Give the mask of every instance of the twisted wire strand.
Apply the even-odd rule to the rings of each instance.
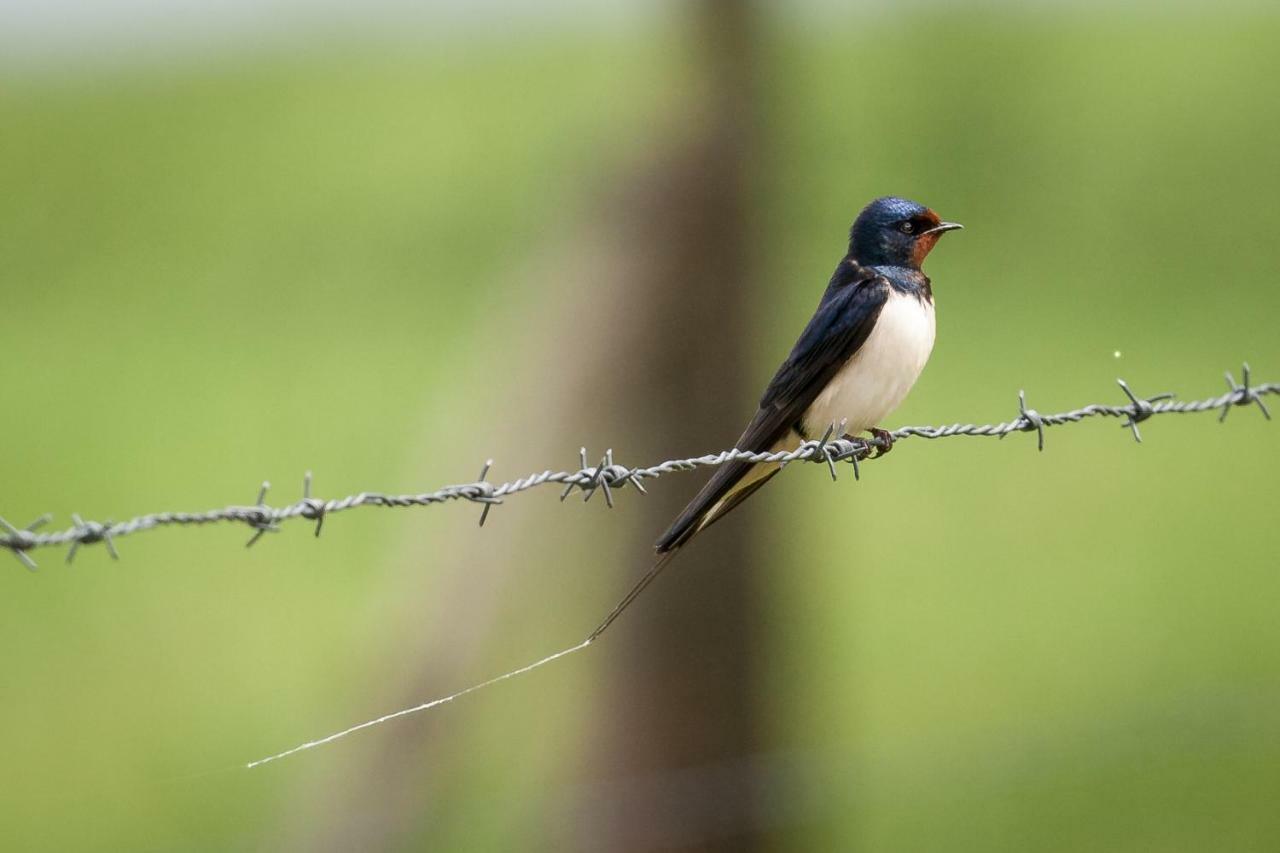
[[[199,512],[156,512],[119,522],[85,520],[74,514],[72,528],[41,533],[37,530],[52,519],[47,513],[21,529],[0,518],[0,544],[32,571],[38,567],[28,552],[41,548],[69,546],[66,561],[71,562],[80,546],[103,543],[112,557],[117,558],[115,539],[168,526],[195,526],[229,522],[246,524],[255,531],[246,545],[254,545],[265,533],[278,531],[283,523],[300,519],[312,520],[318,537],[326,517],[360,507],[412,508],[462,500],[482,504],[481,525],[493,506],[516,494],[550,484],[562,485],[561,500],[578,489],[587,501],[599,490],[612,508],[614,490],[630,485],[643,494],[643,481],[697,468],[719,466],[735,460],[783,463],[805,461],[826,463],[834,480],[837,462],[849,461],[858,477],[858,462],[889,443],[881,439],[837,436],[834,424],[821,439],[805,441],[793,451],[757,452],[734,449],[682,459],[669,460],[645,467],[629,467],[615,463],[610,449],[596,465],[589,465],[585,448],[580,451],[580,468],[572,471],[544,471],[496,485],[485,479],[493,460],[487,461],[477,481],[447,486],[429,492],[393,495],[370,491],[328,500],[311,497],[311,473],[305,475],[302,500],[278,508],[265,504],[269,483],[262,484],[256,504],[231,506]],[[1039,449],[1044,450],[1044,430],[1097,417],[1125,418],[1137,442],[1142,440],[1137,424],[1157,415],[1198,413],[1219,410],[1221,422],[1235,406],[1257,405],[1269,421],[1270,415],[1263,397],[1280,393],[1280,383],[1251,384],[1249,366],[1244,364],[1240,383],[1227,371],[1228,392],[1196,401],[1175,401],[1171,393],[1145,398],[1136,396],[1122,379],[1117,381],[1130,402],[1123,405],[1092,404],[1062,413],[1042,414],[1027,406],[1024,393],[1020,391],[1018,416],[1010,421],[979,425],[964,423],[936,426],[906,426],[890,432],[894,441],[912,438],[938,439],[960,436],[1003,437],[1014,432],[1037,432]]]

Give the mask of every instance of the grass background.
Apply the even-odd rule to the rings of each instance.
[[[0,80],[0,387],[6,389],[0,511],[17,523],[45,511],[101,518],[250,501],[264,476],[288,499],[313,467],[321,495],[412,489],[473,478],[487,439],[520,428],[518,414],[473,405],[477,368],[511,358],[491,330],[593,286],[571,279],[538,291],[521,272],[540,246],[564,242],[599,202],[597,186],[642,157],[678,101],[685,60],[675,37],[650,35],[593,40],[551,37],[420,51],[352,48]],[[857,483],[801,469],[760,494],[776,524],[758,533],[772,558],[762,691],[781,786],[773,798],[779,849],[1133,850],[1272,849],[1280,838],[1280,649],[1276,431],[1256,411],[1236,410],[1222,427],[1210,415],[1150,422],[1140,447],[1112,422],[1050,432],[1042,455],[1031,437],[908,444]],[[1222,370],[1248,358],[1262,380],[1280,376],[1277,334],[1280,213],[1279,17],[1268,11],[1072,14],[988,10],[889,13],[816,32],[780,26],[768,34],[757,231],[768,287],[753,294],[761,383],[804,323],[860,204],[888,191],[920,199],[969,226],[932,257],[941,331],[932,364],[893,424],[1010,418],[1019,387],[1042,412],[1120,398],[1117,374],[1143,393],[1218,394]],[[7,784],[0,822],[13,849],[256,849],[269,843],[297,788],[337,766],[324,754],[250,774],[234,765],[368,715],[354,690],[396,673],[378,596],[400,573],[440,571],[395,559],[404,543],[475,522],[457,506],[412,514],[360,512],[332,520],[319,543],[298,527],[245,553],[239,528],[157,533],[121,540],[119,564],[93,548],[66,567],[50,552],[32,576],[14,562],[0,579],[0,642],[6,650],[0,740]],[[447,709],[468,761],[406,846],[522,848],[564,792],[579,717],[564,693],[610,664],[607,643],[587,658]],[[571,639],[614,601],[609,589],[559,602],[554,586],[518,606],[528,625],[490,638],[478,677]],[[554,530],[528,545],[523,566],[487,565],[496,582],[556,560]],[[622,536],[615,532],[567,511],[564,536]],[[529,471],[565,462],[586,437],[565,436],[565,460],[512,460]],[[570,564],[542,577],[574,585],[591,569]],[[429,619],[449,601],[406,602]]]

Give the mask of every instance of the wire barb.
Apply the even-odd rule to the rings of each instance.
[[[493,486],[487,480],[487,475],[493,464],[493,459],[487,459],[478,478],[477,485],[481,487],[481,494],[471,499],[484,503],[479,520],[478,526],[483,527],[493,505],[501,503],[501,500],[493,496]]]
[[[637,474],[638,468],[626,469],[626,473],[620,484],[624,484],[629,481],[642,496],[647,494],[647,490],[643,485],[640,478]]]
[[[264,481],[261,485],[256,504],[257,510],[243,519],[256,531],[246,543],[245,548],[252,547],[266,532],[277,533],[280,529],[275,519],[274,513],[265,505],[265,498],[271,486],[269,481]]]
[[[804,460],[825,464],[834,479],[838,462],[847,461],[853,466],[855,480],[860,480],[860,463],[884,442],[848,435],[845,423],[826,431],[820,440],[806,441],[793,451],[752,451],[737,449],[634,467],[617,464],[610,448],[597,463],[589,464],[585,447],[579,449],[579,468],[571,471],[544,471],[496,485],[486,480],[493,462],[488,459],[477,482],[446,486],[429,492],[395,495],[364,491],[341,499],[324,500],[312,496],[312,473],[305,474],[301,500],[276,509],[265,504],[270,484],[264,481],[253,506],[234,505],[202,512],[157,512],[117,523],[89,521],[74,515],[71,528],[53,532],[36,532],[50,517],[42,516],[21,530],[0,518],[0,547],[8,550],[30,571],[39,568],[29,552],[46,547],[69,547],[68,562],[82,545],[103,542],[113,558],[118,558],[114,541],[120,537],[168,526],[192,526],[220,522],[247,524],[254,532],[245,547],[252,546],[267,532],[279,532],[283,523],[299,518],[314,522],[317,536],[327,516],[361,507],[422,507],[459,500],[484,504],[480,520],[483,525],[489,509],[511,495],[552,484],[563,487],[561,501],[578,488],[588,501],[597,489],[603,491],[607,506],[614,507],[616,490],[630,483],[643,495],[646,491],[643,480],[739,461],[785,465],[791,461]],[[1239,385],[1230,372],[1226,373],[1228,392],[1196,401],[1178,401],[1169,393],[1141,399],[1123,380],[1116,380],[1129,401],[1124,405],[1093,404],[1052,415],[1043,415],[1027,406],[1025,393],[1019,393],[1019,414],[1013,421],[991,424],[960,423],[936,426],[905,426],[889,433],[896,442],[906,438],[1003,437],[1012,432],[1037,432],[1038,446],[1043,451],[1045,430],[1095,417],[1119,418],[1139,442],[1142,438],[1137,425],[1157,415],[1219,411],[1221,421],[1234,406],[1256,404],[1268,420],[1271,416],[1263,398],[1280,393],[1280,383],[1253,384],[1249,364],[1244,364]]]
[[[86,522],[76,512],[71,514],[77,536],[72,542],[65,559],[66,564],[71,564],[78,550],[81,545],[93,544],[100,541],[104,543],[112,559],[118,560],[119,556],[114,546],[111,531],[111,521],[104,524],[92,521]]]
[[[565,488],[560,495],[560,501],[563,502],[574,488],[580,487],[580,479],[587,474],[586,446],[580,448],[579,453],[580,469],[579,467],[578,477],[567,479]]]
[[[1026,402],[1025,390],[1020,390],[1018,395],[1019,403],[1019,416],[1018,420],[1009,424],[1007,430],[1000,436],[1001,440],[1011,431],[1035,431],[1037,435],[1038,450],[1042,452],[1044,448],[1044,436],[1045,422],[1041,415],[1035,410],[1027,407]]]
[[[1218,423],[1224,422],[1233,405],[1242,406],[1256,403],[1267,420],[1271,420],[1270,412],[1263,401],[1258,389],[1250,388],[1250,366],[1246,361],[1242,364],[1241,377],[1241,384],[1237,385],[1231,372],[1227,371],[1225,375],[1226,381],[1231,393],[1228,400],[1224,403]]]
[[[38,565],[26,552],[32,548],[37,547],[40,543],[35,533],[38,529],[52,520],[52,515],[47,513],[37,518],[21,529],[17,529],[1,516],[0,525],[8,534],[3,543],[28,570],[33,572],[38,571]]]
[[[303,497],[300,503],[300,515],[304,518],[315,520],[314,536],[318,538],[321,533],[327,508],[326,502],[312,497],[311,493],[313,476],[311,471],[307,471],[304,476],[303,485]],[[265,496],[265,492],[260,498],[259,504]]]
[[[835,424],[830,424],[820,440],[815,451],[815,461],[817,461],[816,456],[820,455],[827,465],[833,482],[839,481],[832,453],[828,446],[828,441],[835,430]]]
[[[585,488],[583,502],[589,502],[597,490],[603,486],[606,497],[606,502],[609,508],[613,507],[612,497],[608,483],[604,476],[605,471],[611,455],[610,450],[601,460],[595,468],[589,475],[589,487]]]
[[[1122,378],[1117,378],[1117,382],[1131,402],[1132,409],[1126,422],[1121,426],[1130,428],[1137,444],[1142,442],[1141,435],[1137,425],[1156,413],[1152,403],[1175,398],[1175,394],[1171,392],[1165,392],[1146,399],[1137,397]]]
[[[853,467],[855,483],[860,481],[860,461],[871,456],[871,446],[866,440],[849,435],[846,431],[848,423],[847,419],[843,419],[840,423],[839,428],[841,435],[841,442],[848,446],[841,450],[840,459],[847,458]]]

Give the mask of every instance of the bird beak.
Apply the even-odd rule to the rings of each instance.
[[[947,231],[963,229],[963,224],[952,222],[943,222],[938,225],[923,232],[920,236],[945,232]]]

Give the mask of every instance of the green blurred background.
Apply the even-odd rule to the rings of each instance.
[[[1222,371],[1250,360],[1259,381],[1279,379],[1280,14],[1261,5],[1141,7],[906,4],[746,8],[713,2],[598,16],[515,7],[306,28],[275,38],[233,28],[196,46],[116,33],[109,49],[22,45],[12,28],[0,77],[0,383],[5,395],[0,513],[20,524],[46,511],[103,519],[251,502],[265,477],[277,502],[295,500],[309,468],[320,495],[415,491],[472,479],[491,455],[497,480],[574,464],[579,444],[634,464],[728,447],[817,299],[858,209],[876,194],[906,194],[967,225],[929,259],[939,305],[939,342],[920,384],[890,425],[1010,419],[1021,387],[1041,412],[1123,399],[1113,380],[1194,399],[1223,391]],[[833,485],[819,465],[792,469],[695,547],[707,565],[670,573],[599,646],[524,679],[251,772],[242,763],[477,681],[579,640],[642,570],[666,511],[696,490],[701,474],[670,476],[612,511],[536,491],[497,509],[482,531],[473,505],[335,516],[317,541],[301,524],[244,551],[245,528],[171,529],[119,540],[120,562],[91,547],[69,565],[47,550],[35,575],[8,559],[0,584],[2,826],[6,849],[262,849],[1273,850],[1280,846],[1280,562],[1276,554],[1278,433],[1257,411],[1237,409],[1221,427],[1212,415],[1150,421],[1139,446],[1113,421],[1050,431],[1043,455],[1030,437],[904,443],[893,456]],[[634,224],[633,205],[712,211],[728,185],[732,229],[691,217],[695,255],[739,258],[746,275],[691,277],[664,303],[634,284],[663,259],[664,242]],[[743,364],[694,366],[679,393],[630,373],[693,346],[665,325],[709,288],[734,319],[702,324],[713,348],[735,339]],[[700,709],[742,737],[707,756],[661,727]],[[713,389],[733,406],[689,433],[679,427],[688,392]],[[725,616],[739,599],[717,590],[745,589],[732,628],[705,640],[654,620]],[[679,169],[727,161],[736,172],[701,194]],[[648,655],[646,635],[688,654]],[[699,687],[730,671],[735,692]]]

